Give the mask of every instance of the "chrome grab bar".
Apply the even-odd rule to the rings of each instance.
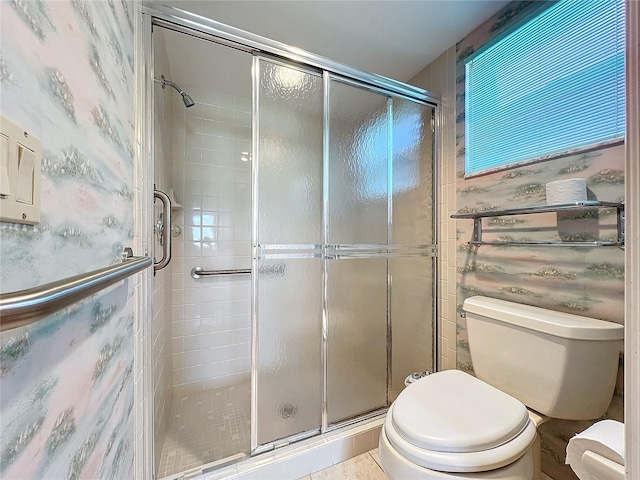
[[[31,324],[60,310],[84,298],[147,268],[153,263],[150,257],[133,257],[131,248],[125,248],[123,262],[103,268],[33,288],[4,294],[0,294],[0,331],[9,330]]]
[[[159,190],[154,190],[154,198],[158,198],[163,203],[163,210],[157,224],[155,229],[158,236],[160,245],[163,247],[163,256],[157,263],[154,256],[154,272],[155,272],[167,266],[171,259],[171,227],[172,219],[171,200],[167,194]]]
[[[250,274],[252,269],[241,269],[219,270],[214,270],[210,271],[206,270],[199,266],[195,266],[191,271],[191,276],[196,279],[206,276],[232,275],[243,274]]]

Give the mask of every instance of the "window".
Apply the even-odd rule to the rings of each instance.
[[[529,22],[468,61],[466,65],[466,174],[470,175],[533,161],[624,138],[624,0],[562,0],[544,11]]]

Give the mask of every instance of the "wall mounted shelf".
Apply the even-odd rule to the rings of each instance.
[[[598,247],[603,246],[617,246],[624,247],[624,203],[592,201],[577,202],[556,204],[550,204],[504,209],[490,210],[467,213],[458,213],[450,216],[455,219],[474,219],[474,228],[472,240],[467,244],[476,246],[483,245],[501,245],[556,246]],[[555,212],[578,211],[588,209],[602,209],[605,208],[616,208],[617,220],[617,241],[551,241],[546,242],[524,241],[482,241],[482,218],[520,215]]]

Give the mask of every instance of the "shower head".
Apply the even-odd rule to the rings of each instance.
[[[168,85],[174,88],[182,97],[185,107],[192,107],[195,103],[192,98],[177,85],[175,83],[168,80],[161,74],[161,82],[163,90]]]
[[[191,97],[187,94],[184,92],[181,93],[185,107],[191,107],[196,104],[195,103]]]

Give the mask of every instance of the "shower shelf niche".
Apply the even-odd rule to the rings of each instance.
[[[610,246],[618,246],[624,249],[624,204],[615,202],[592,201],[539,205],[533,206],[482,211],[469,213],[458,213],[450,216],[455,219],[474,219],[474,227],[472,239],[468,244],[474,246],[487,245],[506,246],[504,245],[551,246],[591,247]],[[588,209],[602,209],[604,208],[616,208],[617,220],[617,241],[550,241],[546,242],[530,241],[482,241],[482,218],[557,212],[576,211]]]

